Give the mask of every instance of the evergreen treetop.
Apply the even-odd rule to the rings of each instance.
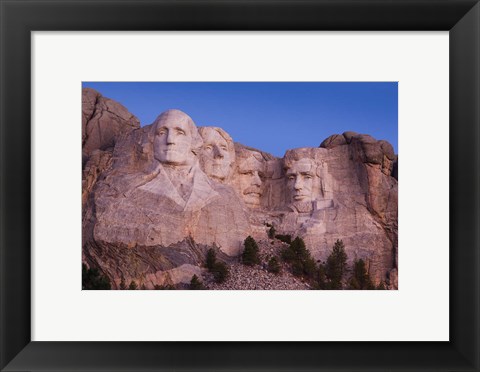
[[[244,244],[244,250],[242,254],[242,260],[243,264],[250,266],[252,266],[260,263],[259,250],[259,248],[257,242],[250,236],[249,236],[245,239]]]
[[[356,289],[360,290],[371,289],[376,289],[372,282],[366,269],[365,263],[362,259],[354,261],[353,275],[350,281],[350,289]]]
[[[97,268],[89,268],[84,264],[82,264],[82,290],[107,290],[111,289],[111,283],[109,278],[101,274]]]
[[[326,275],[330,282],[329,285],[330,289],[342,289],[341,281],[345,271],[346,266],[347,256],[345,252],[345,248],[344,244],[342,240],[337,240],[335,243],[331,253],[327,259],[326,268]]]
[[[214,249],[212,248],[211,248],[207,251],[206,262],[206,266],[209,271],[211,271],[213,268],[215,264],[216,260],[216,254]]]
[[[194,274],[191,279],[190,284],[190,289],[193,290],[201,290],[205,289],[202,282],[199,280],[198,276]]]

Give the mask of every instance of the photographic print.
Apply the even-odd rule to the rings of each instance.
[[[83,82],[82,87],[82,290],[398,290],[398,265],[398,83],[390,82]]]

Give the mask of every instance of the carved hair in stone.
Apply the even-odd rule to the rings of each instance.
[[[216,127],[200,127],[199,132],[203,140],[203,146],[200,155],[200,164],[205,173],[210,177],[222,183],[227,182],[230,178],[235,160],[235,150],[232,138],[222,128]]]

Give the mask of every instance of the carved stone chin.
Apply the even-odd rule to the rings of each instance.
[[[243,193],[243,198],[246,205],[251,208],[259,208],[261,204],[260,202],[261,194],[258,192],[254,190],[250,191],[247,190],[247,191]]]
[[[291,203],[289,207],[290,207],[292,211],[300,213],[312,213],[313,211],[313,202],[311,201],[307,201],[305,202],[297,202]]]

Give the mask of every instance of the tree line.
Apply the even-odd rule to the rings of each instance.
[[[262,265],[268,272],[279,275],[282,269],[281,261],[288,271],[295,276],[303,278],[313,289],[326,290],[338,290],[342,289],[363,290],[386,289],[383,281],[376,287],[367,272],[365,260],[354,260],[350,277],[346,279],[347,267],[347,257],[343,240],[337,240],[325,262],[315,261],[307,248],[302,238],[298,237],[292,240],[290,235],[275,234],[275,228],[271,225],[268,234],[271,239],[277,239],[287,244],[281,251],[279,256],[267,257],[267,262],[261,263],[260,251],[257,243],[253,237],[249,236],[243,242],[244,249],[240,257],[242,263],[247,266]],[[111,289],[111,284],[109,278],[103,275],[95,268],[89,268],[83,263],[82,268],[82,289],[91,290],[104,290]],[[223,262],[217,260],[215,250],[211,248],[206,252],[205,266],[216,283],[222,283],[226,281],[229,275],[229,267]],[[203,283],[195,274],[191,279],[188,289],[199,290],[206,289]],[[136,282],[132,280],[128,286],[122,277],[119,287],[122,290],[134,290],[139,289]],[[171,290],[176,289],[173,284],[160,286],[156,285],[154,289],[159,290]],[[146,289],[144,284],[140,289]]]
[[[293,275],[304,279],[315,289],[329,290],[350,289],[362,290],[385,289],[383,281],[376,287],[367,272],[365,261],[361,259],[355,260],[353,264],[351,277],[347,280],[345,280],[347,269],[347,255],[345,251],[345,246],[342,240],[337,240],[334,245],[326,261],[327,262],[316,262],[311,255],[302,238],[298,237],[292,240],[291,235],[276,234],[275,230],[273,226],[269,226],[268,235],[271,239],[277,239],[289,245],[281,250],[280,259],[285,263],[289,270]],[[244,250],[242,254],[242,260],[243,264],[250,266],[260,263],[260,258],[258,244],[250,235],[244,242]],[[277,274],[282,270],[278,258],[274,256],[269,259],[266,265],[267,271]]]

